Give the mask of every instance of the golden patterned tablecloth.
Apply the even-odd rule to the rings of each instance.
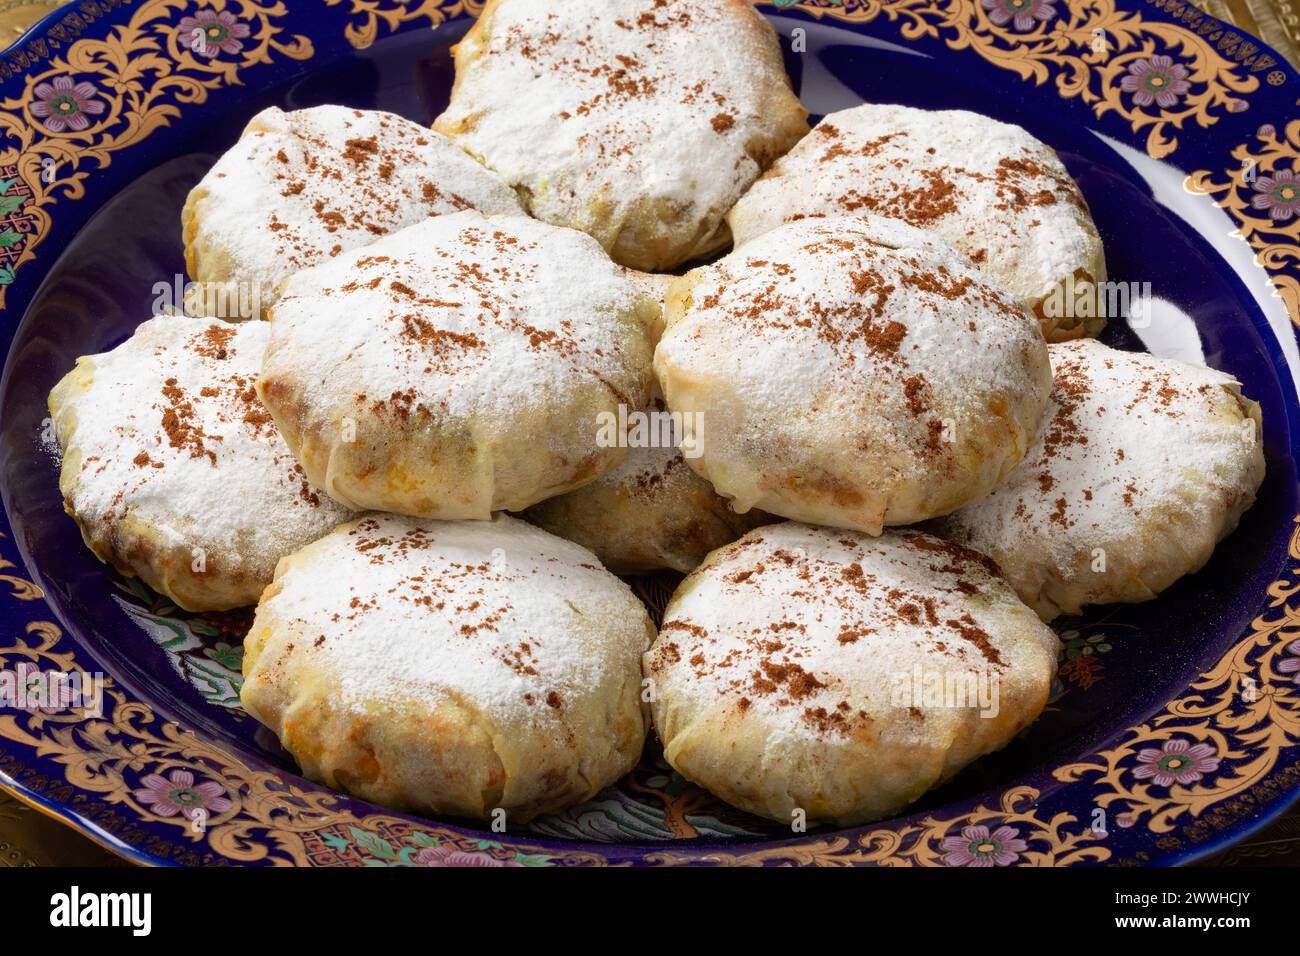
[[[1244,31],[1256,35],[1284,55],[1295,67],[1300,68],[1300,0],[1194,0],[1196,6],[1216,17],[1232,24]]]
[[[0,866],[73,866],[124,865],[120,859],[71,829],[0,792]],[[1300,0],[1194,0],[1201,9],[1263,39],[1300,69]],[[1300,808],[1263,832],[1214,858],[1210,863],[1222,865],[1255,865],[1300,866]],[[39,18],[61,5],[61,0],[0,0],[0,49],[14,41]]]
[[[76,831],[51,818],[0,792],[0,866],[14,867],[35,866],[119,866],[128,865],[119,858]]]

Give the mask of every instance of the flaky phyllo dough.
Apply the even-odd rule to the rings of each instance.
[[[713,0],[707,4],[645,0],[553,0],[490,0],[470,32],[455,48],[456,80],[449,107],[433,124],[513,186],[532,216],[592,234],[618,263],[643,270],[665,269],[725,247],[731,238],[723,218],[755,178],[807,132],[806,112],[790,88],[775,31],[747,0]]]
[[[189,194],[181,216],[187,272],[198,285],[187,300],[194,313],[234,319],[265,317],[287,276],[429,217],[473,208],[485,213],[520,212],[512,190],[444,137],[392,113],[327,105],[287,112],[271,107],[252,117],[237,144],[225,153]]]
[[[1050,346],[1055,383],[1038,441],[1005,484],[988,497],[953,514],[942,526],[948,535],[995,558],[1022,598],[1047,621],[1062,613],[1078,613],[1085,604],[1146,601],[1207,562],[1217,543],[1233,530],[1254,500],[1265,471],[1259,406],[1241,395],[1239,384],[1229,376],[1205,367],[1112,349],[1092,340]]]
[[[373,514],[346,525],[281,562],[274,583],[266,590],[245,643],[241,700],[247,711],[274,731],[308,776],[368,800],[419,813],[465,816],[510,825],[587,799],[634,768],[647,728],[638,659],[655,633],[644,608],[626,585],[600,567],[587,550],[505,515],[488,522],[442,522]]]
[[[800,521],[853,528],[877,535],[886,525],[909,524],[951,511],[992,491],[1019,461],[1033,438],[1051,385],[1045,342],[1033,317],[947,245],[897,221],[868,218],[810,219],[783,226],[741,247],[713,265],[693,270],[670,287],[666,303],[667,329],[655,352],[655,370],[667,404],[690,425],[700,415],[707,424],[701,454],[687,462],[741,513],[753,507]]]
[[[911,530],[889,532],[879,537],[788,522],[758,529],[714,553],[682,583],[666,609],[659,635],[644,659],[645,675],[655,689],[652,714],[668,762],[685,777],[742,809],[787,824],[815,820],[850,825],[891,816],[980,756],[1000,748],[1037,717],[1047,700],[1056,666],[1058,639],[1016,596],[989,560],[966,548]]]
[[[253,604],[270,581],[278,560],[346,518],[349,512],[313,487],[286,445],[253,388],[270,330],[264,323],[234,323],[166,315],[144,322],[127,342],[107,353],[82,357],[49,395],[49,408],[63,454],[60,483],[66,509],[75,518],[94,553],[124,573],[137,576],[186,610],[217,610]]]
[[[588,236],[521,217],[489,217],[467,212],[431,219],[292,277],[276,307],[258,389],[311,480],[348,506],[447,519],[486,519],[495,511],[520,509],[573,488],[619,465],[627,451],[620,444],[595,442],[599,416],[645,405],[650,396],[650,332],[659,311]]]
[[[903,220],[950,243],[1038,316],[1048,342],[1098,334],[1105,322],[1109,300],[1096,291],[1107,276],[1102,244],[1083,196],[1054,151],[1021,128],[965,111],[930,111],[894,105],[867,104],[827,115],[811,134],[770,169],[737,204],[727,218],[738,246],[784,223],[817,216],[876,215]]]

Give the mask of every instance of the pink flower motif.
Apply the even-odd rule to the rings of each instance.
[[[1300,638],[1286,646],[1286,650],[1289,656],[1281,660],[1276,666],[1277,672],[1285,674],[1296,674],[1292,681],[1300,686]]]
[[[162,817],[171,817],[180,814],[192,820],[200,816],[224,812],[232,807],[232,802],[226,798],[224,788],[216,782],[206,781],[196,785],[194,774],[186,770],[176,769],[171,772],[166,779],[157,774],[149,774],[141,779],[142,787],[133,791],[133,795],[140,804],[152,807],[153,812]]]
[[[1185,739],[1176,738],[1167,741],[1160,749],[1142,749],[1138,755],[1139,766],[1134,770],[1135,779],[1151,779],[1159,786],[1169,786],[1175,783],[1186,785],[1198,781],[1205,775],[1218,769],[1220,762],[1213,746],[1207,743],[1191,744]]]
[[[1149,58],[1132,62],[1128,68],[1128,74],[1121,79],[1121,89],[1134,94],[1133,99],[1136,105],[1145,107],[1155,103],[1164,109],[1176,104],[1179,98],[1191,88],[1186,79],[1189,71],[1180,64],[1174,64],[1170,56],[1156,55]]]
[[[1001,27],[1011,23],[1014,29],[1022,32],[1031,30],[1040,22],[1045,22],[1055,17],[1058,13],[1048,0],[981,0],[981,4],[988,13],[989,19],[994,25]]]
[[[1300,213],[1300,183],[1296,182],[1294,170],[1276,170],[1272,176],[1259,176],[1251,186],[1256,193],[1252,200],[1252,204],[1255,209],[1268,211],[1269,216],[1274,220],[1285,221]]]
[[[1019,854],[1027,849],[1027,843],[1020,838],[1017,830],[1008,826],[1002,826],[990,833],[988,826],[976,825],[963,828],[960,836],[946,837],[941,845],[946,852],[944,860],[949,866],[978,867],[1009,866],[1019,858]]]
[[[210,9],[204,9],[181,19],[176,29],[181,43],[202,56],[213,57],[219,52],[230,54],[239,53],[243,48],[242,40],[250,35],[249,25],[239,21],[228,11],[217,12]]]
[[[32,115],[43,120],[43,124],[50,132],[59,133],[69,130],[82,131],[89,127],[88,115],[99,115],[105,111],[105,104],[94,96],[97,91],[94,85],[85,81],[76,84],[70,76],[63,75],[54,78],[50,83],[38,83],[33,90],[34,101],[29,107]]]
[[[414,858],[416,865],[430,867],[519,867],[517,862],[500,860],[485,852],[469,852],[450,845],[442,845],[435,847],[427,847],[419,851]]]

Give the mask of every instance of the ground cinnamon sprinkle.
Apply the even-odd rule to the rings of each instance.
[[[402,329],[400,336],[403,340],[421,345],[444,355],[453,347],[461,349],[478,349],[484,346],[482,339],[474,333],[464,333],[436,328],[425,319],[412,315],[402,317]]]
[[[895,320],[891,320],[882,327],[871,325],[865,327],[863,331],[863,339],[869,347],[879,354],[889,356],[896,356],[907,333],[907,326]]]
[[[944,266],[940,265],[935,271],[926,273],[906,273],[901,276],[902,283],[939,296],[950,301],[955,301],[965,297],[975,283],[972,276],[955,276]]]
[[[805,708],[801,716],[804,723],[812,727],[824,736],[834,732],[845,734],[856,725],[870,723],[871,719],[864,710],[859,709],[856,714],[849,714],[850,708],[846,702],[841,701],[835,709],[828,711],[825,707]]]
[[[235,335],[235,328],[215,325],[211,325],[192,340],[190,346],[199,354],[205,357],[224,360],[228,357],[227,348]]]
[[[929,405],[924,399],[928,384],[923,374],[918,373],[904,379],[904,394],[909,411],[914,415],[919,416],[929,411]]]
[[[212,464],[216,465],[216,454],[205,446],[206,436],[197,421],[193,403],[186,398],[183,390],[178,385],[175,377],[166,380],[161,392],[168,403],[163,409],[161,424],[170,446],[174,448],[187,450],[192,457],[207,457]]]
[[[819,736],[848,736],[864,730],[886,694],[873,667],[882,657],[909,674],[914,661],[927,668],[1007,667],[1007,661],[999,643],[981,623],[983,602],[970,603],[970,597],[997,587],[1007,597],[1011,592],[993,561],[967,547],[917,532],[895,532],[880,539],[817,528],[780,525],[744,538],[715,557],[660,632],[672,635],[671,647],[661,638],[647,660],[647,674],[658,681],[688,680],[704,700],[729,699],[740,713],[760,712],[775,720],[780,713]],[[924,720],[924,711],[912,713],[913,719]],[[721,599],[734,590],[734,600]]]
[[[900,219],[919,227],[929,225],[957,210],[957,190],[953,182],[947,178],[944,167],[937,169],[923,169],[919,174],[924,181],[922,186],[905,190],[891,196],[884,196],[877,194],[866,194],[856,190],[848,190],[840,200],[840,204],[847,212],[858,212],[862,210]]]
[[[363,165],[380,150],[376,138],[372,136],[364,138],[350,138],[345,141],[344,157],[357,165]]]

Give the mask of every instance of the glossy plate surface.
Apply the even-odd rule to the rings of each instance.
[[[276,741],[238,708],[240,642],[249,614],[188,615],[96,562],[60,505],[56,463],[47,451],[45,394],[78,357],[120,344],[184,278],[178,215],[186,193],[258,109],[335,103],[390,110],[427,125],[445,105],[453,75],[448,48],[468,29],[476,3],[337,0],[299,5],[154,0],[84,5],[40,23],[0,65],[0,278],[7,359],[0,387],[0,492],[3,496],[0,668],[105,674],[102,713],[0,709],[0,784],[140,862],[335,865],[548,865],[707,862],[1079,865],[1182,862],[1211,851],[1276,817],[1300,794],[1300,539],[1297,535],[1297,324],[1300,320],[1300,199],[1282,189],[1300,157],[1300,79],[1276,56],[1180,2],[851,1],[761,5],[782,34],[791,77],[814,118],[867,100],[973,110],[1023,126],[1056,149],[1083,189],[1105,241],[1112,280],[1151,284],[1150,323],[1111,321],[1108,344],[1203,362],[1235,375],[1263,409],[1268,475],[1257,503],[1207,567],[1147,605],[1113,607],[1056,623],[1065,647],[1050,710],[1014,743],[923,799],[907,816],[852,830],[795,832],[734,811],[672,774],[651,746],[637,772],[586,805],[498,835],[462,822],[415,819],[355,801],[300,778]],[[650,605],[661,607],[675,580],[661,575],[634,582]],[[203,54],[189,45],[194,29],[225,31]],[[70,94],[78,115],[55,119],[45,104]],[[1153,74],[1164,76],[1167,96],[1143,94]],[[992,839],[1002,848],[995,861],[979,850]]]

